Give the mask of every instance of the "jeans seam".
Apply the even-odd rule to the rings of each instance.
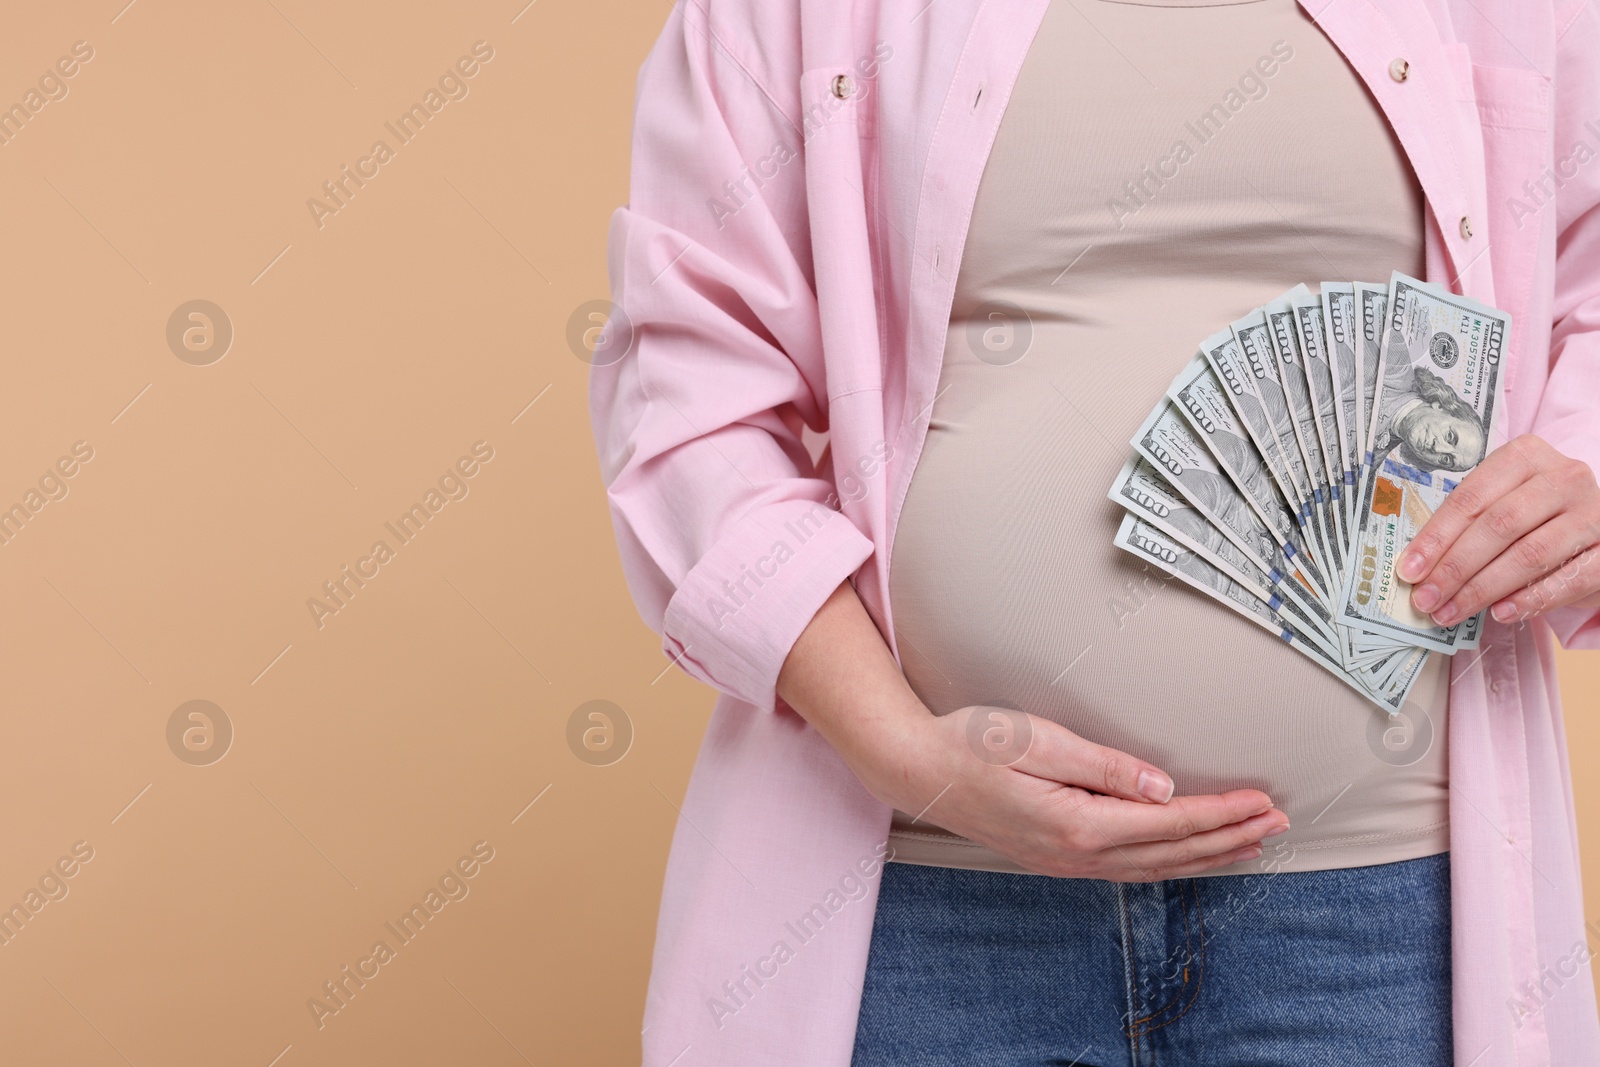
[[[1136,964],[1136,947],[1134,943],[1130,910],[1125,884],[1117,883],[1115,888],[1123,929],[1125,972],[1125,980],[1128,996],[1128,1016],[1131,1020],[1139,1009],[1139,1000]],[[1140,1067],[1140,1035],[1130,1026],[1123,1029],[1129,1040],[1130,1067]]]
[[[1194,959],[1190,949],[1191,937],[1187,904],[1183,899],[1183,882],[1178,884],[1180,900],[1184,902],[1183,913],[1185,932],[1184,956],[1186,961],[1183,985],[1176,990],[1166,1004],[1149,1012],[1148,1014],[1133,1020],[1135,1026],[1155,1018],[1167,1011],[1181,998],[1188,983],[1188,963]]]
[[[1177,1014],[1171,1018],[1141,1030],[1141,1035],[1147,1034],[1178,1021],[1197,1003],[1203,976],[1205,957],[1205,943],[1203,913],[1201,907],[1199,889],[1192,878],[1186,882],[1194,895],[1196,922],[1200,932],[1200,946],[1199,961],[1193,968],[1195,973],[1194,988],[1187,1002]],[[1191,961],[1195,958],[1190,950],[1192,935],[1189,924],[1187,900],[1184,904],[1185,936],[1185,954]],[[1187,966],[1183,986],[1166,1007],[1148,1017],[1153,1018],[1176,1002],[1190,987]],[[1183,894],[1184,883],[1179,882],[1180,899],[1184,899]]]

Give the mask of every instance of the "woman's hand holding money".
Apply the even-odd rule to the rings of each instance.
[[[1488,607],[1493,618],[1502,623],[1519,621],[1565,606],[1600,607],[1600,491],[1594,471],[1582,461],[1564,455],[1537,436],[1526,434],[1491,452],[1449,495],[1412,541],[1396,569],[1400,579],[1413,584],[1412,604],[1442,626],[1450,626]]]

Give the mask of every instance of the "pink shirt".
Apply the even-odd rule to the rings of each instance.
[[[815,732],[774,695],[775,677],[794,640],[839,581],[850,576],[895,651],[886,553],[931,411],[960,256],[979,178],[1013,82],[1049,0],[701,0],[676,6],[639,76],[630,202],[614,214],[608,249],[616,314],[606,356],[591,372],[592,422],[625,574],[640,611],[676,664],[721,692],[686,796],[667,869],[644,1022],[644,1061],[649,1067],[771,1064],[848,1065],[890,816]],[[1425,276],[1514,315],[1505,393],[1511,433],[1533,432],[1600,470],[1600,15],[1585,0],[1302,0],[1383,107],[1425,192]],[[1600,1064],[1600,1038],[1586,944],[1574,815],[1551,643],[1600,648],[1600,613],[1568,609],[1521,627],[1488,626],[1482,649],[1453,660],[1449,755],[1456,1059],[1463,1065]]]

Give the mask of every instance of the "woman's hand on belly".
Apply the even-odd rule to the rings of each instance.
[[[916,697],[849,581],[837,588],[794,643],[779,675],[777,693],[834,747],[863,784],[880,801],[977,842],[1040,874],[1134,882],[1180,877],[1256,857],[1263,838],[1288,827],[1288,820],[1260,790],[1242,789],[1219,794],[1172,797],[1172,779],[1155,766],[1126,753],[1092,743],[1052,721],[999,708],[971,708],[937,717]],[[990,745],[988,730],[1010,728],[1011,747]]]
[[[1288,828],[1288,818],[1260,790],[1242,789],[1220,794],[1171,797],[1172,782],[1161,770],[1128,754],[1090,742],[1053,721],[1001,708],[976,706],[942,716],[908,717],[901,738],[903,770],[891,774],[875,788],[871,778],[881,777],[873,760],[856,772],[875,795],[903,811],[982,844],[1038,873],[1063,877],[1089,877],[1121,882],[1140,882],[1182,877],[1258,856],[1262,839]],[[1004,731],[1014,743],[991,752],[980,740],[987,731]]]

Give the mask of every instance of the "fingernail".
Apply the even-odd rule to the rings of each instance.
[[[1425,613],[1430,611],[1438,604],[1440,597],[1439,589],[1430,583],[1413,590],[1412,601],[1417,610]]]
[[[1514,604],[1508,601],[1494,606],[1491,610],[1491,615],[1497,621],[1503,623],[1510,621],[1516,613],[1516,608]]]
[[[1425,561],[1422,555],[1416,552],[1406,552],[1397,567],[1397,575],[1404,581],[1413,582],[1422,574]]]
[[[1137,784],[1139,793],[1150,800],[1159,803],[1165,803],[1173,796],[1174,784],[1171,779],[1162,773],[1148,770],[1144,770],[1139,773]]]
[[[1270,837],[1279,835],[1287,831],[1290,827],[1288,823],[1284,823],[1274,827],[1266,832],[1263,837]]]
[[[1447,627],[1453,625],[1457,619],[1459,612],[1456,602],[1452,600],[1432,613],[1433,620],[1438,626]]]
[[[1236,855],[1236,861],[1241,862],[1257,858],[1262,854],[1262,849],[1257,846],[1252,846],[1243,850]]]

